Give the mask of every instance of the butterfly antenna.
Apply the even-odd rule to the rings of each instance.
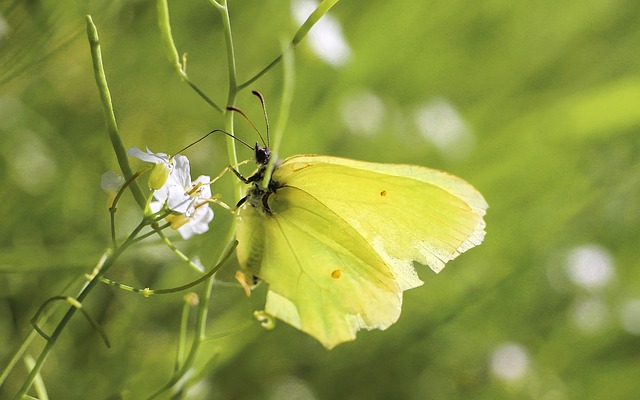
[[[216,129],[208,133],[199,139],[188,145],[177,152],[174,154],[179,154],[183,152],[201,141],[205,139],[212,134],[216,132],[221,132],[229,136],[238,141],[246,146],[250,149],[254,148],[244,141],[225,131],[220,129]]]
[[[230,137],[249,148],[249,149],[253,150],[253,146],[249,145],[248,143],[241,139],[225,131],[220,129],[217,129],[209,133],[220,132],[221,132]]]
[[[234,111],[239,113],[253,128],[256,131],[264,145],[268,147],[268,142],[265,142],[265,140],[261,133],[253,123],[243,111],[238,108],[231,106],[227,106],[226,109],[230,111]]]
[[[266,126],[267,146],[270,146],[270,127],[266,108],[266,104],[263,95],[259,92],[253,89],[252,94],[253,94],[258,97],[261,103],[264,115],[265,122]]]

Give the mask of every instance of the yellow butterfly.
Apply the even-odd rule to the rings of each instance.
[[[250,185],[237,213],[237,256],[242,270],[270,284],[264,311],[311,335],[329,349],[343,342],[353,340],[360,329],[385,329],[398,320],[401,310],[403,291],[423,284],[412,265],[415,260],[438,273],[450,259],[481,243],[485,234],[483,216],[488,206],[483,197],[475,188],[463,180],[447,173],[419,166],[374,163],[320,155],[296,155],[276,164],[266,189],[260,188],[271,155],[269,149],[256,144],[254,149],[258,170],[248,178],[240,178]]]
[[[482,195],[464,180],[441,171],[418,166],[374,163],[320,155],[297,155],[271,164],[269,126],[264,99],[259,92],[253,91],[262,104],[267,128],[267,140],[253,147],[229,133],[223,132],[253,150],[258,170],[247,179],[231,167],[237,177],[249,186],[245,196],[237,205],[237,257],[242,270],[239,279],[248,291],[247,274],[270,284],[264,312],[308,333],[330,349],[343,342],[354,340],[359,329],[385,329],[399,319],[403,291],[423,284],[413,267],[414,260],[437,272],[461,253],[481,243],[485,237],[483,217],[488,206]],[[242,111],[234,107],[226,107],[231,111],[239,112],[262,137],[256,127]]]

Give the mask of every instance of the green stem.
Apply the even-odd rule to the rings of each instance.
[[[33,327],[41,336],[47,340],[51,339],[38,325],[40,318],[40,316],[48,306],[51,303],[55,301],[63,301],[68,303],[79,310],[97,332],[101,335],[106,346],[109,348],[111,347],[110,341],[102,328],[90,315],[82,306],[83,305],[75,300],[75,299],[68,296],[54,296],[43,303],[39,309],[31,320],[31,323]]]
[[[174,369],[174,373],[178,371],[183,364],[184,356],[186,345],[186,341],[188,329],[188,323],[189,319],[190,311],[197,302],[197,295],[194,293],[189,293],[183,297],[184,302],[183,306],[182,315],[180,323],[180,331],[175,363]]]
[[[260,184],[261,189],[265,190],[271,180],[271,176],[278,158],[279,147],[281,142],[288,119],[291,104],[293,97],[295,78],[295,73],[293,53],[284,51],[283,54],[284,63],[283,74],[283,91],[280,109],[273,137],[271,148],[271,157],[267,166],[263,180]]]
[[[186,77],[186,74],[183,68],[172,34],[167,0],[157,0],[156,4],[158,15],[158,24],[161,32],[161,36],[167,57],[172,66],[181,77]]]
[[[0,387],[4,382],[17,363],[22,357],[35,338],[39,337],[37,330],[32,330],[31,332],[17,351],[11,359],[9,363],[0,375]],[[45,311],[40,319],[41,323],[44,324],[48,319],[58,308],[58,303]],[[66,291],[75,284],[78,283],[74,280],[66,285],[63,289],[63,291]]]
[[[224,112],[222,108],[219,106],[212,100],[196,85],[188,78],[184,78],[184,79],[191,88],[203,99],[210,105],[219,112],[222,113]]]
[[[21,400],[31,386],[34,380],[38,375],[53,348],[61,334],[73,316],[79,309],[72,305],[67,311],[58,324],[53,332],[49,337],[45,346],[42,350],[33,368],[20,390],[13,399],[17,400]],[[133,243],[135,238],[147,222],[143,220],[136,228],[122,245],[109,257],[105,261],[101,269],[88,281],[75,298],[77,303],[81,303],[101,280],[101,279],[108,271],[127,248]]]
[[[183,285],[171,288],[161,289],[154,289],[146,288],[142,289],[138,288],[118,282],[112,280],[104,277],[101,278],[101,282],[108,285],[117,287],[123,290],[135,293],[141,293],[146,297],[150,297],[151,295],[168,294],[184,291],[200,284],[213,276],[223,265],[231,255],[237,244],[238,243],[234,241],[231,247],[227,248],[223,256],[218,263],[209,271],[204,275],[193,281]]]
[[[180,382],[185,375],[191,368],[194,363],[200,347],[206,337],[206,325],[211,297],[214,285],[214,277],[210,276],[201,297],[196,320],[195,333],[189,352],[181,366],[174,374],[171,379],[148,398],[150,400],[157,399]],[[228,65],[229,87],[227,106],[234,106],[238,91],[236,73],[236,67],[231,24],[226,0],[208,0],[219,12],[222,20],[225,38]],[[235,237],[235,226],[236,220],[234,219],[229,229],[225,240],[227,244],[219,261],[220,263],[226,255],[231,254],[236,244]],[[229,165],[237,165],[236,143],[233,137],[227,137],[227,149]],[[225,130],[233,136],[234,126],[233,112],[225,111]],[[234,180],[234,196],[237,203],[242,195],[242,188],[240,180]]]
[[[101,51],[97,29],[92,20],[92,16],[88,15],[86,17],[88,40],[89,40],[93,63],[94,73],[99,92],[101,98],[103,111],[108,133],[121,170],[125,178],[128,179],[132,177],[133,173],[129,165],[126,151],[120,137],[114,113],[110,92],[108,87],[102,59]],[[131,186],[132,193],[137,203],[143,208],[146,203],[146,198],[143,194],[137,183],[133,182]]]
[[[47,400],[49,399],[44,381],[39,373],[34,380],[34,388],[37,395],[37,399],[42,400]],[[27,355],[25,358],[25,363],[28,369],[32,369],[35,364],[35,360],[31,356]]]
[[[291,41],[288,47],[284,51],[265,67],[254,76],[238,86],[238,90],[244,89],[250,85],[258,79],[281,61],[285,53],[290,51],[294,48],[304,39],[310,30],[334,5],[338,3],[339,0],[323,0],[298,30]]]
[[[119,201],[123,194],[138,177],[151,168],[147,167],[138,171],[127,179],[120,189],[118,191],[112,202],[111,206],[109,208],[111,227],[111,233],[112,245],[113,249],[117,249],[118,245],[117,243],[116,226],[115,215],[117,211],[117,205]],[[146,208],[146,201],[145,206]]]
[[[218,10],[222,21],[226,47],[228,70],[228,78],[229,84],[227,102],[227,107],[234,107],[239,89],[237,85],[237,74],[232,32],[227,0],[220,0],[220,2],[213,0],[209,0],[212,5]],[[232,136],[228,136],[226,142],[229,165],[238,165],[238,160],[237,155],[236,142]],[[225,130],[232,135],[234,134],[234,113],[225,110]],[[241,182],[237,180],[234,183],[234,197],[236,202],[239,201],[242,195],[242,189]],[[233,225],[230,229],[234,229]]]
[[[167,245],[173,250],[175,247],[167,238],[162,231],[172,225],[168,222],[159,226],[157,222],[152,225],[152,230],[143,234],[136,238],[136,242],[139,242],[153,235],[158,234],[163,240],[166,239],[167,241]]]
[[[181,380],[191,369],[195,361],[200,345],[206,340],[206,324],[213,287],[215,282],[213,274],[206,276],[196,281],[199,283],[207,279],[207,283],[203,291],[200,299],[195,329],[195,334],[188,354],[181,366],[174,374],[171,379],[148,398],[148,400],[156,399],[160,397],[180,382],[185,383]],[[230,230],[227,245],[212,271],[217,271],[226,261],[233,252],[237,243],[233,237],[234,231]]]
[[[280,54],[272,61],[260,71],[251,78],[246,81],[238,86],[238,89],[241,90],[246,88],[252,84],[260,78],[267,72],[270,70],[282,60],[283,54]],[[293,47],[291,43],[285,51],[289,51]]]
[[[181,61],[173,37],[171,30],[170,18],[167,0],[157,0],[156,4],[158,13],[158,24],[160,28],[162,41],[163,41],[165,52],[172,66],[181,78],[183,80],[201,97],[210,105],[219,112],[224,113],[223,109],[212,100],[196,85],[190,80],[186,72],[186,56],[182,62]]]
[[[222,21],[226,47],[227,55],[229,89],[227,102],[227,106],[234,106],[238,90],[237,85],[237,76],[235,56],[231,25],[227,0],[222,0],[218,2],[214,0],[209,0],[219,12]]]

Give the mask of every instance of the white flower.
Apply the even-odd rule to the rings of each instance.
[[[153,153],[147,146],[146,153],[136,147],[132,147],[128,150],[127,154],[143,161],[156,164],[149,177],[148,185],[151,189],[158,190],[164,185],[173,168],[173,159],[164,153]]]
[[[188,193],[191,187],[190,167],[188,159],[185,156],[177,155],[172,159],[172,168],[163,185],[154,192],[154,198],[163,205],[166,203],[168,208],[173,211],[180,213],[186,213],[192,201],[192,197]]]
[[[172,179],[176,176],[172,174],[167,181],[167,184],[162,188],[154,193],[155,201],[150,203],[150,207],[153,212],[157,212],[161,210],[165,204],[171,210],[178,213],[165,217],[171,224],[172,229],[177,229],[184,240],[189,239],[195,234],[201,234],[208,231],[208,225],[212,220],[214,216],[213,210],[210,208],[208,200],[211,196],[210,188],[208,184],[211,179],[207,176],[200,176],[192,184],[188,175],[186,180],[178,182]],[[178,170],[177,166],[174,171]]]
[[[148,148],[146,153],[136,148],[131,148],[128,153],[144,161],[155,163],[154,171],[160,167],[163,174],[167,172],[164,178],[159,172],[156,184],[162,180],[162,184],[153,193],[154,200],[148,205],[152,212],[160,212],[165,206],[174,213],[166,217],[172,228],[178,230],[183,239],[188,239],[195,234],[201,234],[208,231],[208,225],[215,215],[209,205],[211,194],[209,183],[211,178],[207,176],[200,176],[193,182],[191,181],[189,160],[185,156],[177,155],[170,157],[163,153],[153,153]]]

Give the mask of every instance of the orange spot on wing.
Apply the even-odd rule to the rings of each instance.
[[[382,196],[382,197],[386,196],[387,192],[384,190],[380,192],[380,196]]]
[[[340,278],[342,273],[341,270],[337,269],[331,272],[331,277],[334,279],[338,279]]]

